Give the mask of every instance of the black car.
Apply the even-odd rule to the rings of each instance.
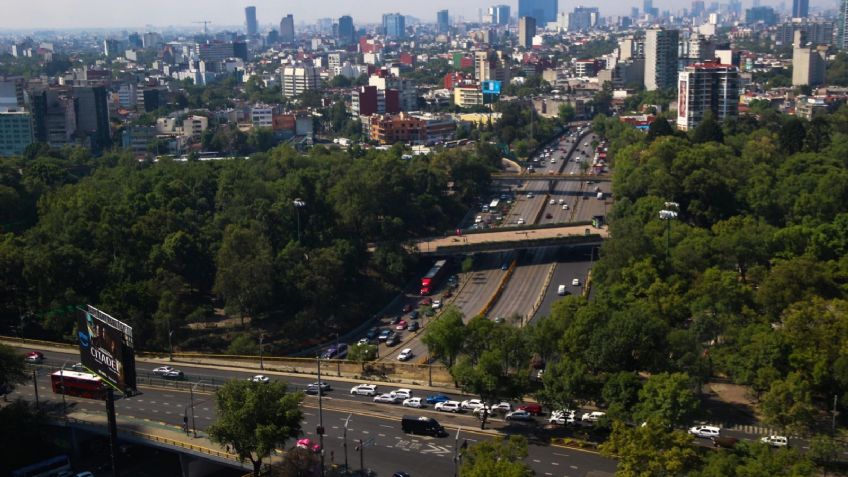
[[[369,341],[374,341],[380,333],[380,329],[375,327],[371,329],[367,332],[366,337]]]
[[[416,320],[415,322],[411,322],[408,327],[408,331],[409,331],[413,332],[418,330],[420,327],[418,322]]]
[[[400,341],[400,336],[396,333],[392,333],[386,340],[385,344],[388,346],[392,346],[397,345]]]
[[[419,317],[419,311],[417,310],[413,310],[410,314],[410,318],[414,320],[418,319]]]

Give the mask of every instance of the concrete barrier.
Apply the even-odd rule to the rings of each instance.
[[[494,306],[502,294],[517,265],[517,259],[513,259],[506,273],[502,278],[500,283],[496,291],[483,308],[479,314],[473,316],[483,316],[485,317]]]

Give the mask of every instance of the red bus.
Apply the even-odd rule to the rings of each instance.
[[[441,277],[447,269],[447,260],[438,260],[434,265],[421,280],[420,296],[430,295],[433,291]]]
[[[101,400],[105,399],[106,389],[100,378],[92,374],[66,370],[61,370],[51,374],[51,382],[54,393],[93,399]]]

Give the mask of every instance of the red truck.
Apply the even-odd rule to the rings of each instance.
[[[447,260],[438,260],[428,272],[421,280],[420,296],[425,296],[430,295],[446,272],[447,270]]]

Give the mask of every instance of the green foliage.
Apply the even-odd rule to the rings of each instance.
[[[692,390],[692,384],[689,376],[684,373],[661,373],[649,377],[638,393],[639,401],[634,410],[634,419],[638,422],[644,422],[650,420],[668,426],[678,426],[688,424],[698,409],[698,402]]]
[[[564,103],[559,106],[558,116],[561,122],[568,123],[574,120],[576,116],[576,112],[574,108],[571,104]]]
[[[651,421],[644,425],[633,428],[629,428],[620,421],[615,421],[609,440],[600,446],[602,455],[618,458],[616,477],[685,476],[698,467],[699,461],[697,453],[692,444],[692,436],[678,430],[668,431],[664,425]]]
[[[375,345],[357,343],[349,348],[347,359],[351,361],[362,363],[375,360],[378,355],[378,347]]]
[[[284,446],[286,441],[300,436],[303,413],[300,406],[304,394],[297,392],[288,392],[286,384],[278,381],[267,383],[257,383],[241,380],[228,382],[216,392],[218,415],[217,421],[208,428],[210,440],[221,445],[229,446],[242,462],[248,459],[254,466],[254,476],[259,476],[262,462],[278,446]]]
[[[513,435],[508,437],[494,440],[483,440],[469,446],[462,454],[461,475],[468,477],[528,477],[533,475],[532,469],[523,460],[528,456],[528,445],[526,437]]]
[[[24,364],[23,356],[13,348],[4,344],[0,344],[0,394],[5,395],[10,393],[15,387],[15,385],[24,383],[28,376]]]
[[[69,454],[68,444],[49,427],[49,417],[43,412],[37,409],[34,404],[21,399],[0,406],[0,432],[11,438],[5,439],[3,451],[4,457],[0,462],[0,475],[11,475],[12,470],[52,457],[58,454]]]
[[[700,470],[692,473],[692,477],[753,477],[766,475],[784,477],[802,477],[816,475],[815,470],[808,457],[796,450],[784,448],[777,450],[773,450],[764,445],[741,442],[731,450],[726,450],[719,452],[712,452],[704,454],[704,461]]]
[[[259,346],[258,339],[247,333],[241,333],[231,340],[226,352],[227,354],[236,355],[252,355],[254,356],[259,354]]]
[[[449,306],[443,312],[438,319],[431,322],[427,327],[424,335],[421,341],[428,347],[428,352],[434,359],[446,360],[449,367],[452,366],[456,358],[462,349],[465,340],[464,333],[465,326],[463,322],[463,314],[459,309],[453,306]]]

